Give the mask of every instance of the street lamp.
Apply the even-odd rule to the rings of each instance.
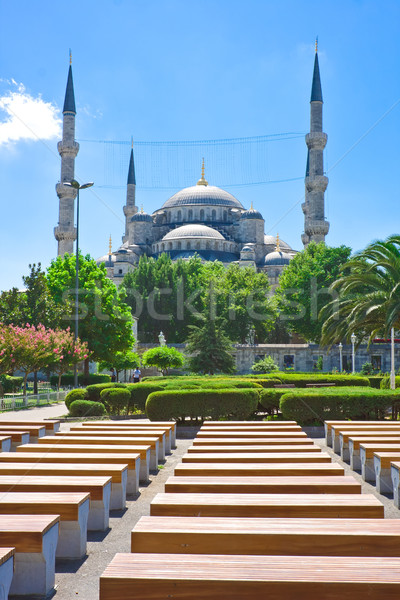
[[[75,323],[74,336],[75,342],[78,338],[78,325],[79,311],[78,306],[79,284],[79,193],[81,189],[85,189],[90,187],[94,185],[94,183],[90,182],[80,185],[79,182],[74,179],[70,182],[64,182],[63,186],[64,185],[71,187],[77,190],[77,216],[76,221],[77,225],[76,246],[76,266],[75,289]],[[77,388],[78,386],[78,374],[77,363],[74,366],[74,387]]]
[[[355,374],[355,347],[356,337],[354,333],[354,331],[351,335],[352,351],[352,374]]]
[[[339,360],[340,372],[344,371],[343,370],[343,357],[342,353],[343,349],[343,344],[340,342],[338,346],[339,350]]]

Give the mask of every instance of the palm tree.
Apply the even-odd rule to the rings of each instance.
[[[377,241],[372,243],[365,249],[358,253],[342,266],[342,276],[331,285],[330,290],[337,297],[321,310],[320,317],[324,320],[321,343],[329,345],[342,341],[349,341],[351,333],[355,333],[360,344],[362,339],[368,337],[368,344],[377,336],[388,337],[391,328],[400,329],[400,235],[392,235],[384,241]]]

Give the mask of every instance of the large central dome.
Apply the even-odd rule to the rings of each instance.
[[[172,240],[175,239],[192,237],[197,238],[207,238],[221,240],[225,239],[221,233],[214,229],[210,227],[204,225],[198,224],[188,224],[174,229],[166,234],[162,239],[162,241]]]
[[[176,193],[164,203],[162,208],[170,208],[188,205],[207,205],[229,207],[243,209],[242,205],[233,195],[218,187],[207,185],[195,185],[183,189]]]

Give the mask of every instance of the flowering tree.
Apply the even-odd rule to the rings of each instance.
[[[86,342],[82,342],[79,338],[75,341],[74,336],[69,327],[67,330],[50,330],[53,344],[53,361],[49,364],[47,366],[50,370],[58,375],[58,389],[60,386],[62,375],[73,365],[88,358],[90,354]]]
[[[10,341],[10,334],[9,327],[4,325],[0,324],[0,375],[8,373],[9,371],[13,369],[12,364],[12,359],[13,359]]]

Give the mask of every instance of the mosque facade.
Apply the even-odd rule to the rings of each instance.
[[[151,214],[138,209],[136,202],[136,177],[133,147],[130,154],[127,183],[126,202],[123,208],[125,219],[125,229],[120,247],[113,251],[110,243],[109,253],[97,259],[97,264],[105,264],[108,276],[118,285],[126,273],[134,269],[143,255],[156,258],[166,252],[173,260],[186,259],[197,254],[203,261],[220,261],[226,266],[232,263],[266,272],[273,287],[277,284],[280,274],[297,252],[278,237],[265,234],[265,221],[263,215],[252,206],[246,209],[239,199],[223,189],[208,183],[205,176],[204,159],[200,178],[195,185],[176,192]],[[329,224],[325,218],[325,204],[324,195],[328,182],[323,170],[323,152],[328,138],[322,129],[322,112],[323,104],[317,48],[316,47],[310,105],[310,133],[306,135],[307,161],[305,184],[305,200],[302,206],[304,217],[304,231],[302,239],[304,247],[311,241],[324,241],[329,229]],[[56,188],[59,201],[59,222],[54,232],[58,245],[58,254],[72,253],[76,234],[74,223],[74,205],[77,191],[72,187],[64,184],[74,179],[74,163],[80,147],[75,140],[75,122],[76,112],[71,65],[70,64],[63,113],[63,138],[57,146],[61,157],[61,179]]]

